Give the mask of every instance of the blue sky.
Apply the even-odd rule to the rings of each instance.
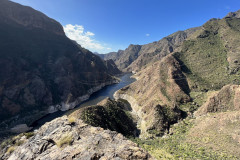
[[[60,22],[64,27],[66,33],[71,39],[75,39],[84,47],[94,52],[105,53],[127,48],[131,44],[145,44],[160,40],[162,38],[170,34],[180,30],[184,30],[193,27],[200,26],[208,20],[212,18],[222,18],[229,12],[240,9],[240,0],[12,0],[14,1],[31,7],[44,13],[50,17]]]

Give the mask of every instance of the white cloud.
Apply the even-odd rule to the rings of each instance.
[[[66,36],[73,40],[74,40],[83,47],[92,51],[92,52],[107,53],[105,52],[111,50],[111,48],[106,47],[99,42],[94,39],[94,33],[88,31],[86,32],[84,31],[84,27],[81,25],[77,25],[67,24],[67,25],[63,27],[65,32]]]
[[[151,34],[146,34],[147,37],[151,36],[149,35]]]

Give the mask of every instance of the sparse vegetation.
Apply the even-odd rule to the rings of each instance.
[[[24,137],[25,135],[27,139],[34,135],[34,132],[29,132],[25,133],[22,133],[16,136],[12,136],[2,142],[0,146],[0,152],[1,150],[6,152],[7,153],[11,154],[17,147],[23,145],[21,144],[25,143],[25,139]]]
[[[198,34],[197,38],[193,38],[184,42],[181,53],[175,53],[174,56],[183,62],[182,69],[188,77],[190,86],[194,91],[198,92],[210,90],[217,90],[221,89],[224,85],[234,83],[235,80],[238,79],[236,74],[229,74],[231,73],[230,69],[233,63],[227,61],[232,58],[237,59],[240,57],[235,54],[228,54],[228,46],[230,45],[234,48],[236,48],[236,42],[240,42],[237,37],[240,37],[239,32],[234,32],[232,28],[228,26],[231,25],[235,25],[236,20],[239,24],[239,20],[235,19],[229,20],[223,19],[221,20],[214,20],[207,22],[203,27],[205,28],[196,33]],[[232,42],[229,44],[224,44],[229,41]],[[229,37],[230,34],[235,36]]]
[[[73,138],[71,134],[65,133],[66,134],[62,135],[60,139],[56,141],[56,145],[60,148],[64,146],[65,145],[71,145],[71,144],[73,140]]]
[[[75,124],[76,120],[76,118],[72,116],[71,115],[68,119],[68,122],[71,124]]]
[[[82,110],[77,111],[78,113],[79,118],[83,120],[84,122],[88,124],[96,127],[100,127],[121,133],[126,136],[135,136],[137,128],[136,127],[133,116],[130,114],[128,110],[129,110],[128,105],[130,104],[125,104],[125,101],[115,101],[110,99],[106,99],[106,103],[99,105],[91,106],[80,109]],[[72,113],[75,114],[77,113]]]
[[[7,150],[7,154],[11,154],[15,149],[15,147],[13,146],[9,147]]]
[[[223,153],[219,152],[195,145],[192,144],[186,141],[187,136],[188,136],[189,129],[192,128],[193,124],[193,119],[187,119],[182,121],[178,124],[173,126],[170,130],[170,134],[168,134],[161,138],[158,138],[146,140],[142,140],[138,138],[132,139],[131,140],[135,142],[148,151],[152,155],[156,158],[159,159],[168,159],[172,160],[185,159],[210,159],[208,160],[228,159],[237,160],[237,158],[233,156],[226,153]]]
[[[28,139],[33,136],[34,136],[34,132],[28,132],[26,133],[23,134],[26,136],[27,140]]]

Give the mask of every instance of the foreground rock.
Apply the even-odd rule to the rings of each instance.
[[[41,160],[50,159],[84,159],[82,160],[99,159],[103,160],[110,159],[153,159],[149,154],[139,147],[134,143],[128,140],[119,133],[107,130],[97,127],[93,127],[82,122],[82,120],[68,118],[67,116],[63,116],[45,124],[40,129],[35,131],[34,134],[31,138],[27,139],[23,137],[24,141],[21,145],[9,151],[10,146],[5,148],[5,154],[1,155],[0,158],[5,159],[13,160],[20,159],[24,160],[31,159],[37,159]]]

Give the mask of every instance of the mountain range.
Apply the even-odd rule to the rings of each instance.
[[[144,45],[130,45],[127,49],[102,55],[94,54],[67,38],[64,33],[60,24],[35,10],[6,0],[1,0],[0,5],[0,31],[1,37],[0,50],[0,111],[1,121],[5,122],[10,117],[19,116],[11,119],[12,127],[18,122],[28,124],[38,117],[59,110],[66,110],[72,108],[78,103],[87,98],[93,92],[108,84],[116,83],[117,79],[113,76],[122,72],[132,72],[136,81],[114,93],[114,99],[107,98],[98,104],[81,108],[45,124],[35,131],[24,133],[8,138],[0,144],[0,159],[156,159],[239,159],[240,135],[239,125],[240,119],[240,11],[230,13],[222,19],[211,19],[201,26],[174,33],[156,42]]]

